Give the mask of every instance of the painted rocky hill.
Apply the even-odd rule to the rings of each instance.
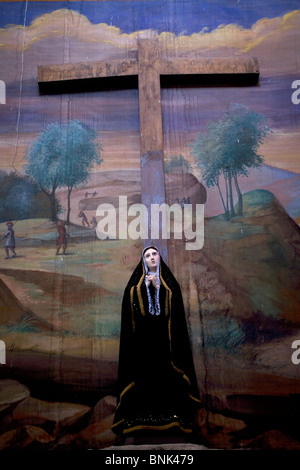
[[[254,190],[243,196],[244,217],[236,217],[230,222],[224,221],[223,216],[208,219],[205,229],[205,241],[204,252],[218,268],[221,281],[234,298],[235,310],[236,314],[244,318],[256,312],[260,312],[268,318],[281,319],[296,324],[300,324],[300,228],[284,209],[277,199],[271,192],[264,190]]]
[[[78,204],[78,209],[85,211],[90,211],[95,212],[100,204],[105,203],[113,204],[115,208],[118,208],[119,200],[119,195],[127,195],[127,201],[128,205],[137,203],[141,203],[140,186],[140,172],[137,170],[129,172],[123,171],[98,173],[98,175],[94,174],[90,182],[84,198],[79,199]],[[181,202],[184,198],[189,199],[191,204],[205,204],[207,199],[207,190],[192,173],[166,173],[165,177],[166,187],[166,203],[171,205],[177,202]],[[96,183],[98,189],[91,190]],[[113,185],[113,191],[110,189]]]
[[[300,176],[299,174],[278,168],[273,167],[269,165],[263,165],[260,168],[251,170],[248,177],[240,177],[239,181],[241,190],[243,194],[258,189],[264,189],[272,192],[283,207],[284,207],[288,214],[298,222],[300,217],[300,192],[299,188]],[[205,208],[205,213],[208,218],[222,213],[223,209],[220,197],[217,188],[209,188],[207,202]],[[224,189],[222,181],[220,183],[223,192]]]
[[[34,326],[38,329],[46,331],[50,331],[54,328],[51,324],[36,315],[22,304],[18,298],[14,294],[0,274],[0,313],[1,325],[19,323],[28,324]]]

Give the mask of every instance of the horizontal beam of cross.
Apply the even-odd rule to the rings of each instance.
[[[237,77],[236,81],[236,85],[254,85],[258,82],[259,72],[258,60],[255,56],[248,58],[235,58],[195,59],[177,58],[159,59],[159,65],[157,68],[162,78],[167,77],[172,81],[172,76],[197,75],[197,84],[200,85],[205,81],[205,77],[209,79],[216,75],[220,77],[220,83],[224,83],[232,77]],[[48,90],[47,85],[58,83],[63,86],[62,82],[69,82],[81,80],[95,80],[101,78],[118,78],[123,79],[129,76],[133,77],[139,75],[139,65],[137,59],[127,59],[123,60],[113,60],[109,62],[100,61],[94,62],[84,62],[38,66],[38,83],[42,89]],[[167,80],[164,81],[167,86]],[[186,84],[188,87],[188,80]]]

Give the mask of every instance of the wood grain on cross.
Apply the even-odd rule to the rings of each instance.
[[[82,84],[86,82],[89,90],[97,82],[97,89],[103,89],[100,81],[106,82],[106,89],[117,78],[121,88],[126,88],[128,77],[138,77],[140,137],[141,171],[141,193],[142,203],[146,205],[149,215],[151,204],[155,203],[162,204],[166,201],[164,175],[163,136],[161,96],[161,84],[180,84],[184,86],[195,85],[236,85],[236,86],[257,84],[259,73],[257,58],[212,59],[184,58],[164,58],[160,56],[157,41],[142,38],[138,43],[138,50],[137,59],[113,60],[109,62],[95,62],[77,63],[43,66],[38,66],[38,82],[42,92],[72,91],[74,83],[81,84],[80,92],[85,91]],[[167,260],[167,240],[160,240],[154,242],[159,245],[165,259]],[[151,240],[144,240],[145,245]]]

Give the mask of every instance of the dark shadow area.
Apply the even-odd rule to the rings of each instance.
[[[108,91],[134,89],[138,88],[138,75],[131,75],[129,76],[105,77],[95,78],[67,80],[43,82],[39,82],[39,88],[40,94],[51,94],[76,93],[81,93],[101,91]],[[259,73],[243,73],[239,74],[196,74],[168,75],[160,75],[161,88],[172,88],[179,87],[184,88],[195,87],[242,87],[258,85]]]

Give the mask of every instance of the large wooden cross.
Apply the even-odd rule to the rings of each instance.
[[[195,85],[199,86],[228,85],[243,86],[257,84],[259,75],[258,62],[256,58],[211,59],[183,58],[164,58],[160,56],[157,40],[141,39],[138,43],[137,59],[114,60],[107,62],[89,62],[42,66],[38,66],[38,79],[40,91],[44,93],[79,91],[86,91],[85,84],[91,89],[116,88],[125,88],[132,85],[127,78],[138,78],[139,106],[141,171],[141,197],[149,212],[151,204],[155,203],[162,204],[166,201],[164,173],[163,137],[161,95],[161,84],[167,86],[179,84],[185,86]],[[159,246],[165,260],[168,260],[167,240],[160,240],[154,241]],[[144,240],[145,245],[151,240]],[[74,84],[79,86],[74,88]]]

